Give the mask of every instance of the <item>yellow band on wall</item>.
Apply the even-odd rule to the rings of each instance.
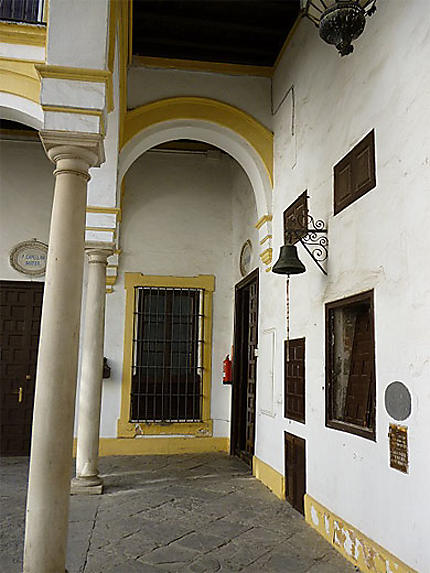
[[[267,171],[271,181],[273,181],[273,133],[250,115],[235,107],[217,100],[200,97],[175,97],[156,101],[139,107],[126,113],[123,138],[121,144],[121,148],[141,131],[158,123],[182,119],[192,119],[210,122],[223,126],[233,131],[249,142],[261,158]]]
[[[365,573],[385,573],[389,571],[399,573],[418,573],[375,542],[367,537],[357,529],[340,518],[307,494],[305,494],[305,518],[308,524],[324,537],[327,541],[349,561]]]

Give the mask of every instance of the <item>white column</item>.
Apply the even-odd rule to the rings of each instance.
[[[93,243],[87,245],[86,250],[88,258],[88,276],[82,354],[82,368],[79,395],[76,470],[76,476],[72,481],[71,494],[101,494],[103,489],[103,483],[98,474],[98,460],[100,417],[104,346],[106,273],[107,257],[113,253],[113,244]]]
[[[55,184],[41,325],[34,408],[30,468],[27,501],[24,558],[24,573],[60,573],[65,571],[73,433],[83,269],[87,183],[89,179],[88,169],[92,166],[99,165],[103,158],[102,140],[100,136],[57,132],[41,132],[41,139],[49,158],[55,163]]]

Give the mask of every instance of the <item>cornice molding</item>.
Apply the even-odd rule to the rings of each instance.
[[[22,24],[10,22],[0,22],[0,42],[26,45],[44,47],[46,43],[46,36],[47,34],[46,25],[36,25]]]
[[[42,79],[47,78],[98,83],[103,83],[107,86],[109,81],[111,80],[112,73],[108,70],[84,68],[71,67],[42,64],[36,64],[35,67],[38,73]]]

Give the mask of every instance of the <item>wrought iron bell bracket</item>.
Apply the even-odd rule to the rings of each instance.
[[[294,217],[289,217],[288,222],[289,224],[293,223],[294,226],[287,226],[285,230],[287,236],[287,243],[292,244],[299,241],[321,271],[327,276],[327,272],[322,264],[328,259],[328,246],[329,244],[327,234],[328,231],[323,220],[316,220],[308,213],[306,219],[301,221]],[[291,239],[288,239],[289,234]]]

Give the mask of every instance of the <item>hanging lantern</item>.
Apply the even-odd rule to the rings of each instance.
[[[342,56],[352,53],[353,49],[351,42],[359,37],[365,28],[366,16],[370,16],[376,11],[375,0],[306,0],[304,11],[305,15],[319,28],[320,37],[326,42],[330,44],[334,44]]]

